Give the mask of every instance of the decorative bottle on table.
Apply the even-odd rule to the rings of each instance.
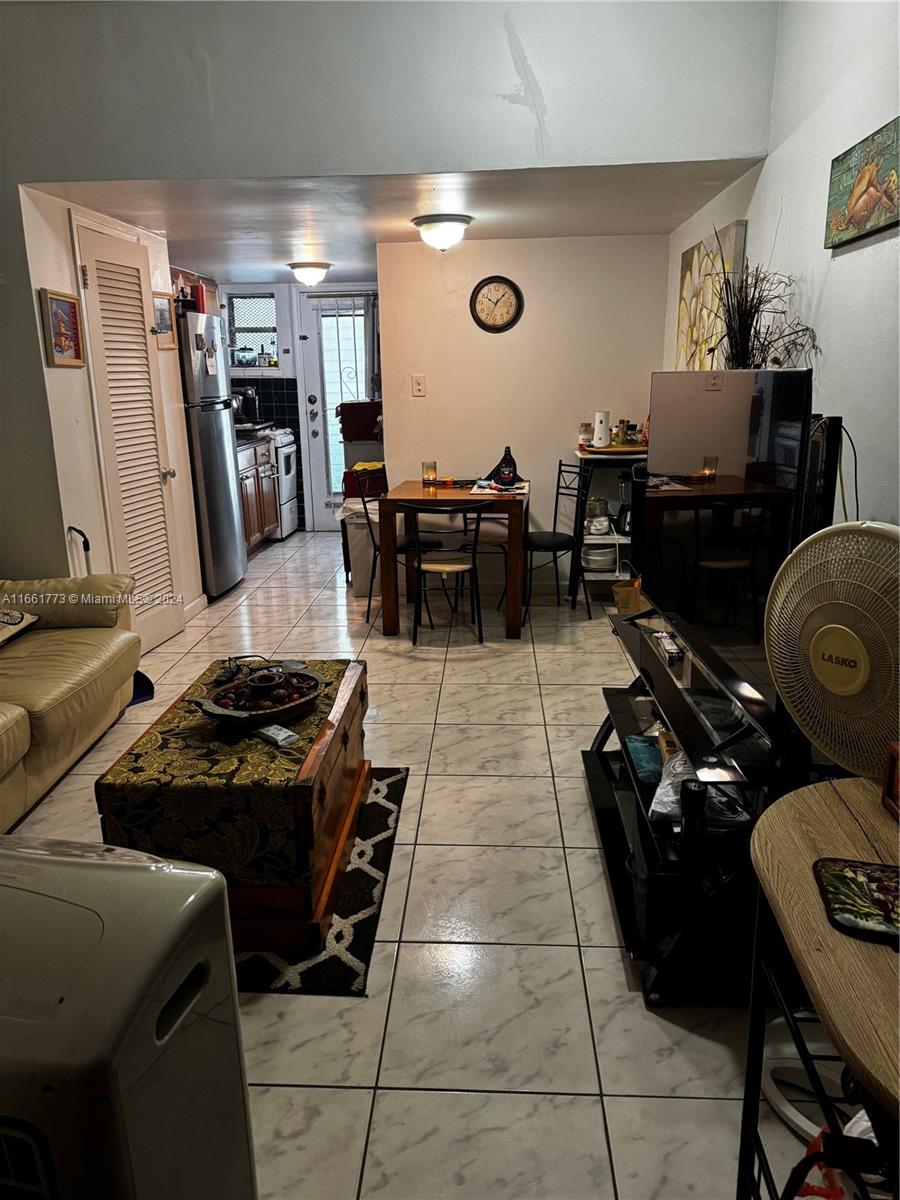
[[[504,452],[497,469],[497,482],[502,486],[508,487],[514,485],[518,478],[516,462],[511,453],[510,446],[506,446]]]

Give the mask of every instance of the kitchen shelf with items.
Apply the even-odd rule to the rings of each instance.
[[[610,514],[609,501],[603,497],[593,497],[586,502],[581,551],[583,572],[589,579],[599,580],[606,579],[614,580],[628,578],[630,574],[630,505],[627,499],[627,476],[619,480],[619,505],[616,514]]]

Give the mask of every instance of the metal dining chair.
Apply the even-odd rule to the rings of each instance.
[[[704,531],[699,508],[694,510],[694,536],[689,606],[689,617],[692,622],[696,619],[696,605],[699,581],[702,573],[706,578],[725,575],[726,593],[723,621],[725,625],[737,621],[737,592],[739,583],[744,580],[749,586],[753,640],[759,642],[761,635],[759,565],[766,551],[767,507],[758,501],[719,501],[713,506],[711,525]]]
[[[470,601],[471,619],[476,626],[479,643],[484,642],[478,571],[478,548],[483,510],[490,508],[491,501],[476,501],[459,504],[433,505],[423,508],[411,502],[397,504],[397,511],[412,519],[412,549],[415,556],[416,588],[412,636],[412,644],[416,646],[422,613],[423,604],[432,629],[434,625],[428,600],[427,579],[429,575],[439,575],[446,591],[446,580],[453,577],[456,602],[454,612],[458,609],[462,582],[467,576],[470,587]],[[464,516],[468,530],[465,550],[428,549],[427,540],[420,536],[419,516],[441,514],[449,517]]]
[[[377,520],[377,499],[387,493],[388,489],[386,473],[384,467],[355,470],[353,473],[356,479],[372,549],[372,561],[368,589],[368,598],[365,622],[371,624],[371,612],[374,587],[380,554],[380,542],[375,527]],[[444,543],[435,537],[426,537],[419,540],[417,544],[422,553],[443,549]],[[414,548],[412,539],[405,535],[397,535],[397,556],[411,553]],[[376,519],[373,521],[370,503],[375,505]]]
[[[571,608],[576,608],[578,582],[582,587],[588,620],[592,619],[590,599],[582,562],[583,530],[577,527],[579,515],[584,512],[587,497],[588,477],[577,464],[567,464],[559,459],[558,464],[552,530],[529,530],[525,536],[528,582],[525,612],[529,612],[533,591],[533,576],[535,571],[552,564],[554,569],[557,605],[562,603],[559,569],[559,559],[567,554],[571,555],[570,571],[577,575],[577,583],[571,590]],[[560,530],[562,501],[569,499],[574,500],[571,533]],[[550,553],[550,559],[535,566],[534,555],[541,553]]]

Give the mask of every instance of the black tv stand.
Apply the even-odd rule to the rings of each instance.
[[[749,992],[755,893],[749,856],[749,834],[776,766],[774,746],[774,714],[697,632],[680,619],[651,609],[632,617],[612,616],[611,625],[640,673],[628,687],[603,688],[608,714],[583,758],[611,890],[626,949],[640,965],[641,982],[647,1006],[746,1002]],[[698,776],[721,795],[733,796],[751,817],[735,830],[708,829],[699,854],[695,844],[688,854],[679,820],[651,820],[649,813],[657,785],[636,762],[628,739],[653,737],[659,727],[673,734]],[[668,664],[652,635],[658,628],[668,631],[686,656],[679,664]],[[618,737],[618,748],[609,746],[613,733]]]

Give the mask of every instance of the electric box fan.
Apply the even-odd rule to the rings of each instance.
[[[805,540],[783,562],[770,589],[765,614],[765,647],[773,682],[792,719],[810,742],[840,766],[859,776],[881,776],[890,742],[897,739],[900,720],[898,661],[898,623],[900,619],[900,528],[876,522],[855,522],[828,527]]]

